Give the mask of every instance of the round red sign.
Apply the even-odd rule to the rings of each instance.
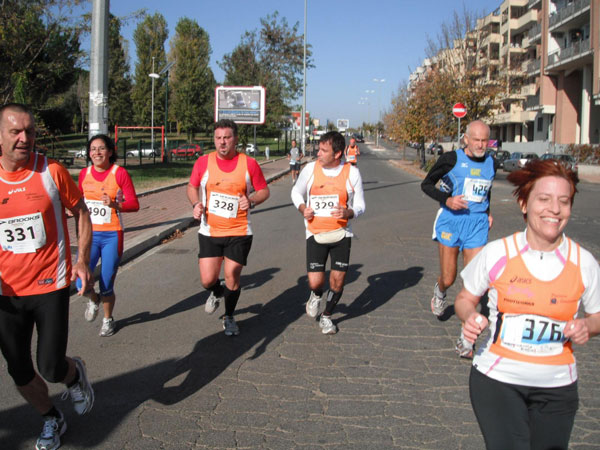
[[[453,105],[453,107],[452,112],[454,116],[458,118],[462,118],[466,116],[467,112],[466,106],[461,103],[457,103]]]

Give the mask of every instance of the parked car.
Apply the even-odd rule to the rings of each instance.
[[[351,136],[354,138],[357,143],[364,143],[364,139],[363,135],[356,133]]]
[[[520,169],[530,160],[539,158],[537,154],[533,153],[528,153],[524,154],[521,152],[513,152],[510,158],[504,161],[503,168],[504,172],[509,172],[514,171]]]
[[[443,153],[443,148],[441,144],[431,143],[433,144],[430,144],[427,150],[427,152],[433,155],[433,154],[442,155]]]
[[[245,152],[248,155],[253,155],[253,156],[257,153],[258,149],[253,143],[249,143],[246,145]]]
[[[503,168],[504,166],[504,162],[508,159],[509,159],[511,155],[509,151],[503,150],[492,150],[490,153],[495,160],[496,160],[498,164],[498,168]]]
[[[160,154],[160,150],[158,149],[155,150],[151,148],[141,149],[141,153],[142,157],[149,157],[159,156]],[[140,155],[140,151],[137,149],[129,149],[131,150],[127,150],[126,155],[128,158],[131,157],[139,157]]]
[[[553,154],[547,153],[542,155],[540,159],[544,160],[549,159],[553,159],[562,162],[566,166],[572,170],[577,173],[578,171],[578,165],[576,159],[572,155],[564,154]]]
[[[85,147],[77,151],[76,152],[74,155],[76,158],[86,158],[87,156],[87,148]]]
[[[177,158],[186,157],[184,158],[193,157],[198,157],[203,155],[203,150],[200,144],[182,144],[177,147],[173,149],[171,149],[170,154],[172,158]]]

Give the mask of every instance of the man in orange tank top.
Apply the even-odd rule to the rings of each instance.
[[[339,132],[330,132],[323,135],[320,140],[317,161],[309,163],[300,174],[291,194],[295,206],[304,217],[306,229],[307,267],[309,286],[311,290],[310,297],[306,305],[306,311],[309,317],[316,317],[320,313],[325,281],[325,269],[326,261],[330,256],[331,266],[328,291],[325,297],[325,307],[318,321],[322,334],[336,334],[337,328],[331,319],[334,309],[342,296],[346,273],[349,265],[352,231],[349,221],[361,215],[365,209],[362,181],[358,167],[341,162],[346,141]]]
[[[35,124],[33,114],[24,104],[8,104],[0,107],[0,195],[2,206],[0,211],[0,347],[7,363],[7,369],[19,392],[43,417],[44,426],[35,448],[59,448],[60,436],[67,430],[64,416],[53,404],[45,381],[65,383],[77,414],[84,414],[91,410],[94,400],[94,392],[88,380],[84,363],[79,357],[66,357],[68,333],[70,283],[78,277],[84,282],[78,294],[82,295],[92,278],[88,267],[92,232],[90,216],[82,196],[67,170],[58,163],[34,151],[35,143]],[[64,208],[69,209],[78,220],[78,260],[71,269],[70,247]],[[31,341],[35,325],[38,336],[37,358],[39,374],[34,369],[31,354]]]
[[[198,235],[199,245],[199,267],[202,284],[210,293],[204,310],[209,314],[213,314],[223,300],[225,305],[225,313],[223,319],[223,327],[227,336],[239,335],[239,328],[233,316],[240,294],[240,280],[242,269],[246,265],[252,242],[250,211],[255,206],[267,200],[269,196],[269,189],[261,169],[256,160],[236,151],[237,138],[237,125],[232,120],[221,120],[215,124],[214,140],[216,151],[198,158],[194,166],[187,190],[188,199],[192,205],[194,218],[201,221]],[[225,280],[224,285],[218,280],[223,262]]]

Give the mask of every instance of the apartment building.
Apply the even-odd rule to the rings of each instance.
[[[465,41],[477,39],[473,47],[482,83],[497,83],[503,87],[503,91],[497,98],[497,109],[490,121],[491,137],[507,143],[537,143],[540,149],[547,148],[547,143],[564,144],[600,144],[600,0],[504,0],[496,10],[487,16],[478,20],[475,32],[465,37]],[[422,73],[413,77],[414,82],[428,72],[421,68]]]
[[[505,142],[521,142],[546,141],[558,144],[600,144],[600,0],[506,0],[500,5],[499,13],[495,12],[478,23],[484,29],[487,22],[495,23],[500,16],[500,25],[495,28],[501,36],[499,50],[501,75],[505,76],[507,93],[499,98],[499,110],[490,123],[494,137]]]

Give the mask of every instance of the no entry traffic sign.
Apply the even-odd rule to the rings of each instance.
[[[457,103],[453,105],[452,114],[459,119],[465,117],[467,113],[467,110],[465,105],[461,103]]]

